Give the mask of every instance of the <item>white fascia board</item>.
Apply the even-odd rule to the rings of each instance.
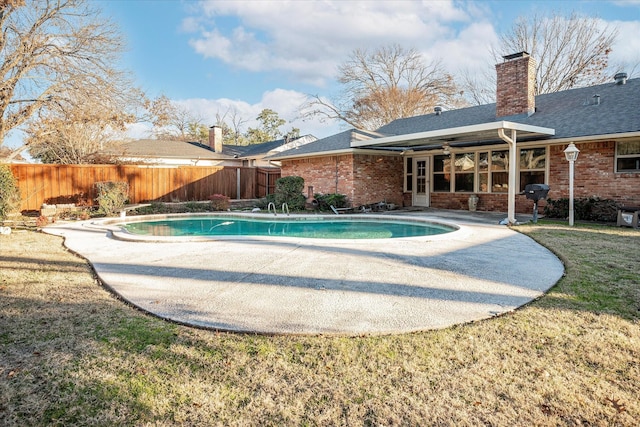
[[[297,153],[286,155],[279,155],[269,156],[268,160],[272,161],[291,160],[299,158],[319,157],[336,155],[352,153],[357,150],[351,149],[342,149],[340,150],[326,151],[322,151],[309,153],[305,153],[297,154]]]
[[[576,137],[567,137],[555,139],[545,141],[550,144],[554,145],[572,142],[586,142],[593,141],[614,140],[630,138],[636,138],[640,137],[640,131],[636,131],[632,132],[618,133],[613,134],[591,135]]]
[[[271,161],[294,160],[297,159],[315,157],[322,157],[339,155],[348,154],[361,154],[384,155],[388,156],[396,154],[399,154],[399,152],[392,153],[374,149],[366,149],[366,147],[363,149],[353,149],[355,148],[329,151],[323,151],[310,153],[298,154],[294,154],[283,156],[276,155],[267,159]]]
[[[459,127],[442,129],[411,134],[406,134],[363,141],[352,141],[351,146],[355,148],[359,147],[392,145],[415,140],[423,140],[449,138],[453,136],[470,135],[484,132],[495,131],[499,129],[506,129],[532,133],[548,136],[555,136],[555,130],[551,128],[541,127],[506,121],[500,121]]]

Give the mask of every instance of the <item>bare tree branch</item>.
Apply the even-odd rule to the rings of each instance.
[[[11,5],[2,7],[0,15],[0,115],[0,146],[4,141],[6,133],[27,123],[38,114],[40,120],[60,120],[61,115],[68,114],[72,118],[90,99],[93,105],[101,105],[100,114],[109,111],[109,125],[122,126],[133,119],[133,113],[125,108],[141,100],[142,93],[133,87],[127,74],[114,68],[123,49],[123,43],[116,27],[86,0],[26,0],[22,1],[11,1]],[[119,112],[112,107],[116,105],[120,108]],[[33,128],[32,139],[37,133]]]
[[[450,108],[461,104],[460,95],[451,75],[445,72],[440,62],[436,61],[426,64],[420,54],[414,49],[406,50],[398,45],[383,46],[372,52],[365,49],[355,50],[349,59],[339,67],[339,81],[343,87],[343,91],[335,101],[329,101],[317,95],[309,96],[302,108],[302,118],[318,117],[324,120],[339,120],[357,128],[376,129],[393,120],[432,112],[434,106],[441,105]]]
[[[565,15],[554,12],[547,15],[535,15],[518,18],[509,30],[500,37],[499,45],[490,51],[495,63],[501,62],[503,55],[527,51],[537,62],[535,94],[540,94],[556,92],[576,87],[590,86],[602,83],[610,79],[615,74],[609,66],[609,56],[618,34],[618,29],[603,25],[599,19],[581,15],[575,12]],[[468,99],[486,102],[488,93],[491,101],[495,99],[495,71],[491,66],[491,72],[483,73],[477,80],[466,78],[463,86]]]

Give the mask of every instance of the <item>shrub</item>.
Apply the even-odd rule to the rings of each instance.
[[[347,201],[346,195],[341,194],[337,193],[332,193],[330,194],[314,194],[314,198],[318,203],[318,209],[323,210],[329,210],[331,205],[337,208],[342,208],[346,207]]]
[[[269,194],[269,195],[256,201],[255,206],[255,207],[259,208],[263,210],[267,210],[269,204],[273,202],[275,206],[275,194]]]
[[[209,197],[211,201],[211,206],[212,210],[217,211],[227,211],[230,206],[230,197],[220,194],[215,194]]]
[[[582,198],[574,199],[574,216],[576,220],[607,222],[615,222],[617,219],[617,211],[619,207],[615,201],[608,199],[601,199],[595,196],[587,198]],[[545,216],[551,218],[567,218],[569,215],[569,198],[562,198],[560,199],[547,199],[544,209]]]
[[[214,203],[212,199],[212,202],[209,204],[193,201],[187,202],[182,205],[185,212],[205,212],[211,210],[215,210],[214,207]]]
[[[297,176],[280,177],[276,182],[275,197],[275,205],[278,207],[285,203],[287,204],[290,210],[304,210],[306,202],[306,198],[302,193],[304,186],[304,178]]]
[[[36,226],[39,227],[44,227],[48,225],[49,224],[49,220],[46,216],[42,215],[41,215],[37,218],[36,219]]]
[[[122,210],[128,199],[129,186],[127,182],[122,182],[106,181],[104,182],[96,182],[97,194],[96,200],[99,206],[98,212],[108,216],[112,216]]]
[[[148,215],[159,214],[170,213],[171,209],[164,203],[160,202],[152,202],[149,206],[145,206],[139,207],[131,212],[134,214],[141,215]]]
[[[91,214],[89,210],[88,209],[84,209],[77,214],[77,218],[80,220],[87,220],[91,218]]]
[[[17,181],[10,169],[8,165],[0,165],[0,220],[4,220],[7,216],[7,215],[15,210],[19,207],[20,197],[19,189],[17,185]]]

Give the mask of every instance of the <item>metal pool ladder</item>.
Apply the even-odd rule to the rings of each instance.
[[[282,206],[282,212],[284,215],[286,210],[286,215],[289,216],[289,210],[288,205],[287,203],[283,203]],[[274,212],[275,210],[275,205],[274,207]]]
[[[273,212],[274,216],[278,216],[277,215],[275,204],[274,202],[270,202],[268,205],[268,213],[272,212],[271,211],[272,206],[273,208]]]

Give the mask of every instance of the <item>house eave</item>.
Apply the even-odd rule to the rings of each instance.
[[[562,144],[572,142],[584,142],[595,141],[612,140],[616,140],[630,138],[640,138],[640,131],[634,131],[630,132],[614,133],[609,134],[591,135],[576,137],[568,137],[553,139],[544,142],[555,144]]]
[[[386,137],[364,141],[351,141],[351,148],[379,147],[410,148],[421,146],[426,146],[434,144],[467,143],[473,142],[484,143],[495,140],[500,140],[498,130],[515,130],[518,134],[519,139],[542,138],[547,138],[555,135],[555,129],[506,121],[498,121],[473,125],[450,128]]]
[[[271,157],[266,158],[263,160],[275,161],[290,160],[294,160],[304,158],[310,158],[332,156],[348,154],[369,154],[380,155],[382,150],[378,149],[372,147],[372,148],[359,149],[355,148],[337,150],[325,151],[321,151],[310,153],[293,154],[289,155],[283,156],[276,155]],[[397,153],[391,153],[387,151],[386,155],[394,155]]]

